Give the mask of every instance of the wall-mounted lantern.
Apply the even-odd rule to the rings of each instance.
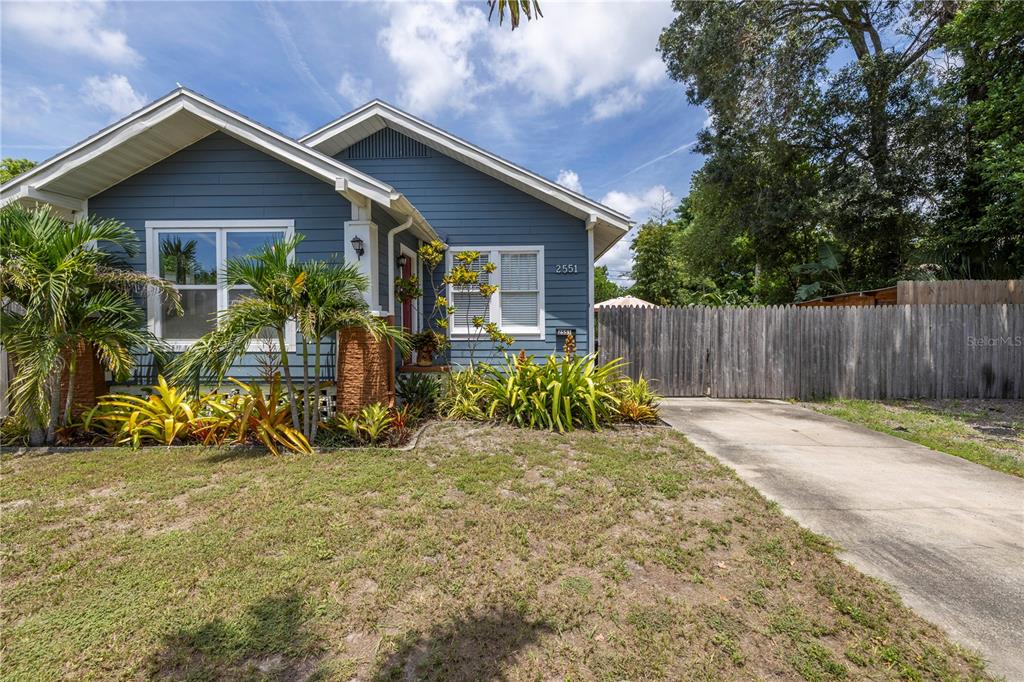
[[[399,269],[402,271],[409,262],[409,258],[406,254],[402,254],[397,257],[396,262]]]
[[[358,236],[354,236],[351,240],[351,244],[353,249],[356,253],[358,258],[361,258],[364,253],[364,243],[362,239]]]

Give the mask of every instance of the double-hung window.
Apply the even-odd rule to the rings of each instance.
[[[497,284],[499,290],[488,300],[479,293],[478,286],[450,287],[448,297],[456,310],[449,321],[452,336],[459,338],[474,333],[473,319],[480,316],[487,322],[496,321],[501,331],[516,336],[543,339],[545,328],[544,313],[543,246],[524,247],[461,247],[449,249],[446,265],[450,271],[454,264],[453,255],[461,251],[477,251],[481,256],[472,264],[467,266],[480,272],[479,283]],[[487,263],[494,263],[495,267],[492,273],[482,271]]]
[[[228,259],[242,258],[275,241],[282,240],[293,233],[293,220],[253,220],[249,221],[147,221],[147,270],[150,275],[161,277],[173,284],[181,296],[182,309],[180,313],[157,295],[151,296],[149,303],[149,319],[152,332],[177,349],[187,347],[216,327],[216,316],[252,290],[245,286],[228,286],[224,280],[224,269]],[[287,344],[291,345],[294,331],[289,329]]]

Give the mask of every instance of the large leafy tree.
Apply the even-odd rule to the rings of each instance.
[[[617,283],[610,279],[607,266],[597,266],[594,271],[594,293],[595,303],[599,303],[608,300],[621,296],[626,290]]]
[[[0,184],[5,183],[17,176],[35,167],[37,163],[28,159],[20,159],[9,157],[4,157],[0,163]]]
[[[941,44],[953,56],[943,92],[950,113],[948,124],[962,142],[949,147],[940,188],[944,199],[931,241],[934,259],[951,275],[970,277],[1012,278],[1024,275],[1024,3],[1012,1],[978,0],[966,3],[940,34]]]
[[[87,218],[69,224],[47,207],[30,209],[13,202],[0,210],[0,299],[4,302],[0,322],[0,341],[14,359],[15,375],[9,388],[13,411],[25,415],[32,433],[32,444],[53,443],[59,426],[69,422],[73,403],[77,352],[83,341],[92,345],[103,365],[117,376],[131,372],[135,362],[135,351],[163,352],[163,347],[146,329],[142,313],[133,296],[156,288],[177,307],[179,295],[168,283],[133,270],[113,253],[120,249],[130,255],[136,252],[134,232],[118,221]],[[68,385],[63,412],[60,405],[62,376],[67,378]]]
[[[747,217],[725,228],[752,237],[758,255],[772,245],[792,254],[788,241],[776,238],[792,231],[817,230],[822,237],[836,240],[846,252],[854,281],[862,285],[880,284],[895,277],[908,263],[915,241],[924,229],[923,215],[932,201],[931,181],[934,175],[927,143],[939,143],[940,120],[932,80],[925,58],[935,46],[936,30],[952,16],[949,2],[902,3],[895,0],[828,2],[789,0],[781,2],[676,0],[677,17],[661,36],[660,48],[671,76],[687,85],[689,100],[710,110],[714,125],[701,135],[699,149],[710,157],[707,180],[724,188],[740,187],[739,195],[717,191],[719,198],[740,197]],[[772,212],[767,217],[755,208]]]

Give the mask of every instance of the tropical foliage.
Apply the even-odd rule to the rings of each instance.
[[[657,396],[643,377],[635,382],[622,374],[624,363],[620,358],[600,365],[594,355],[576,356],[570,353],[549,356],[540,362],[522,353],[517,357],[507,355],[505,365],[495,367],[484,365],[451,374],[445,395],[439,402],[439,413],[445,418],[505,422],[519,427],[545,429],[563,432],[583,427],[596,430],[620,422],[649,423],[657,420]]]
[[[441,382],[428,374],[404,374],[398,378],[396,389],[397,396],[402,405],[409,406],[423,416],[428,416],[435,413],[442,389]]]
[[[131,256],[137,252],[133,231],[118,221],[90,218],[68,223],[47,207],[30,209],[13,202],[0,209],[0,297],[3,307],[0,316],[0,341],[11,354],[16,371],[8,389],[13,411],[23,416],[31,432],[32,444],[54,443],[58,429],[71,422],[78,352],[81,347],[94,349],[102,365],[117,377],[132,372],[136,352],[145,350],[159,356],[163,354],[163,345],[147,330],[142,312],[133,297],[156,290],[174,307],[179,306],[178,294],[168,283],[135,271],[113,253],[118,249]],[[68,386],[61,406],[62,377]]]
[[[205,370],[222,382],[236,361],[262,337],[270,334],[275,340],[287,389],[286,394],[292,423],[310,443],[315,441],[320,421],[320,381],[324,362],[323,340],[343,329],[355,327],[365,329],[376,338],[395,343],[403,353],[409,350],[408,340],[404,332],[371,313],[362,295],[368,285],[366,278],[353,266],[314,260],[295,262],[292,256],[303,236],[297,236],[270,244],[250,256],[227,260],[225,278],[227,285],[250,287],[251,294],[241,298],[220,315],[216,329],[202,338],[171,364],[170,371],[177,380],[196,382]],[[291,324],[298,329],[297,350],[302,364],[294,368],[289,357],[288,334]]]
[[[511,29],[514,31],[520,24],[521,16],[525,16],[528,22],[535,17],[539,18],[543,16],[538,0],[488,0],[489,10],[488,18],[490,21],[497,10],[499,25],[503,24],[507,10],[509,17]]]
[[[238,391],[228,394],[212,392],[197,396],[187,389],[172,386],[161,376],[147,397],[124,394],[114,394],[102,397],[96,406],[84,414],[78,428],[95,442],[104,442],[136,448],[146,445],[172,445],[185,443],[224,444],[262,444],[277,456],[282,448],[299,453],[312,453],[310,444],[303,434],[292,426],[288,402],[283,395],[279,377],[275,377],[266,394],[258,384],[248,385],[233,379]]]
[[[352,416],[340,412],[323,424],[324,430],[336,444],[353,446],[370,445],[395,445],[405,440],[411,427],[420,419],[420,415],[409,405],[400,408],[391,408],[379,403],[375,403],[366,406]]]

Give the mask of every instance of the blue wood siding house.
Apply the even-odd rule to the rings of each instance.
[[[366,298],[370,308],[415,332],[436,319],[429,281],[438,281],[445,265],[431,273],[420,266],[416,252],[424,242],[439,239],[448,245],[448,262],[460,250],[476,250],[497,268],[489,277],[500,288],[489,303],[465,292],[444,291],[460,310],[450,321],[451,363],[459,366],[473,360],[497,360],[489,343],[473,343],[468,316],[482,315],[516,338],[512,351],[543,355],[561,350],[565,332],[572,331],[580,352],[592,349],[593,262],[626,233],[630,218],[498,157],[381,101],[373,101],[296,141],[182,87],[0,187],[0,200],[50,205],[72,219],[85,214],[122,221],[136,231],[141,248],[131,262],[135,268],[170,279],[180,290],[187,310],[178,317],[153,298],[145,302],[150,327],[173,346],[185,347],[213,326],[215,314],[245,292],[228,290],[217,275],[227,258],[242,255],[268,241],[297,233],[303,237],[295,258],[354,263],[372,282]],[[407,273],[417,273],[428,294],[409,311],[394,299],[393,281]],[[259,376],[255,351],[233,371],[239,379]]]

